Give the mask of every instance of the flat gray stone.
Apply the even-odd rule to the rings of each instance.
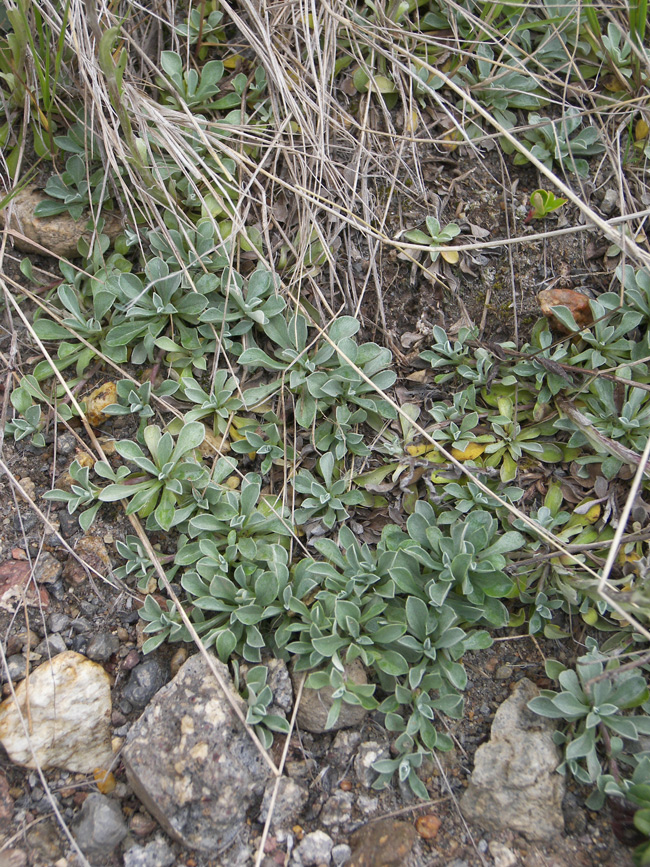
[[[513,830],[535,840],[553,840],[564,832],[562,807],[565,785],[564,779],[556,770],[561,760],[561,754],[552,737],[555,726],[553,722],[530,711],[526,704],[540,692],[530,680],[524,678],[519,681],[512,694],[498,709],[492,724],[490,741],[480,746],[475,755],[475,764],[470,783],[461,800],[461,809],[466,818],[489,831]]]
[[[270,776],[270,770],[243,727],[215,679],[202,655],[195,655],[182,666],[173,681],[159,691],[140,718],[130,729],[122,755],[129,782],[140,801],[168,834],[186,846],[216,855],[233,841],[246,822],[246,813],[254,800],[261,797]],[[214,663],[231,690],[232,684],[227,668],[215,658]],[[247,709],[243,699],[235,697],[244,715]]]
[[[127,833],[127,827],[118,802],[98,793],[91,793],[84,801],[78,818],[73,826],[73,834],[79,846],[84,853],[90,856],[108,856],[123,839]]]

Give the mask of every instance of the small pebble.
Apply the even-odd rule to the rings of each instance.
[[[132,649],[123,660],[122,665],[122,669],[129,671],[135,668],[139,664],[140,660],[140,655],[136,649]]]
[[[350,859],[351,853],[351,847],[346,844],[338,844],[332,848],[331,855],[332,864],[336,867],[341,867]]]
[[[37,583],[53,584],[61,575],[63,568],[62,564],[51,554],[47,551],[41,553],[34,565],[34,577]]]
[[[169,670],[166,664],[156,658],[149,658],[132,669],[129,679],[123,691],[123,698],[138,708],[145,707],[158,690],[164,686],[169,677]]]
[[[495,679],[500,680],[505,680],[510,678],[513,674],[514,670],[512,664],[507,663],[498,667],[495,673]]]
[[[90,621],[84,617],[80,616],[75,619],[72,623],[72,627],[75,633],[85,633],[90,632],[94,629]]]
[[[49,616],[48,623],[49,631],[52,633],[59,633],[65,630],[70,625],[71,621],[70,617],[66,614],[60,613],[54,613]]]
[[[74,835],[81,849],[88,855],[106,857],[120,843],[127,833],[127,827],[124,821],[120,807],[116,801],[97,793],[91,793],[85,798],[82,809],[73,829]]]
[[[152,841],[145,846],[135,845],[129,848],[124,857],[124,867],[171,867],[177,862],[176,857],[166,842],[160,838]],[[188,860],[183,862],[189,866],[190,861]],[[197,862],[192,859],[193,863]]]
[[[65,539],[70,538],[79,532],[80,532],[80,527],[78,521],[78,514],[71,514],[66,511],[62,511],[58,513],[61,532]]]
[[[140,812],[136,812],[131,818],[129,822],[129,829],[136,837],[143,837],[147,836],[153,832],[157,826],[156,822],[150,815]]]
[[[86,656],[94,661],[101,662],[106,661],[118,651],[119,647],[119,640],[116,635],[108,632],[100,632],[92,637],[89,642],[86,651]]]
[[[57,454],[65,456],[72,455],[76,447],[76,440],[73,434],[66,432],[57,437],[56,444]]]
[[[70,640],[69,649],[79,653],[84,654],[90,638],[86,635],[74,635]]]
[[[17,654],[7,659],[7,667],[11,680],[15,682],[15,681],[24,679],[27,669],[27,662],[25,657],[21,654]],[[6,679],[6,675],[4,669],[0,672],[3,681]]]
[[[600,206],[602,213],[607,216],[611,214],[614,209],[618,204],[618,193],[616,189],[611,188],[606,191]]]
[[[503,844],[497,841],[491,841],[488,846],[490,854],[494,860],[495,867],[513,867],[517,864],[518,860],[516,853]]]
[[[57,633],[54,633],[39,643],[35,649],[35,653],[39,654],[43,657],[51,657],[66,651],[67,649],[65,642],[61,635]]]
[[[330,863],[333,844],[331,837],[321,830],[317,830],[306,835],[295,850],[296,855],[300,856],[300,862],[306,867],[315,867],[322,864],[326,865]]]

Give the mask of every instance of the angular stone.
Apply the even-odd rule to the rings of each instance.
[[[176,857],[173,852],[165,841],[161,839],[157,839],[152,841],[145,846],[135,845],[130,848],[124,855],[124,867],[171,867],[176,863]]]
[[[350,844],[352,848],[352,857],[348,867],[403,867],[416,840],[417,834],[412,824],[402,821],[387,818],[364,825],[353,833],[350,838]]]
[[[526,703],[540,692],[530,680],[523,678],[518,683],[512,694],[498,709],[492,724],[490,741],[480,746],[476,753],[474,768],[470,783],[461,800],[461,809],[466,818],[489,831],[510,829],[536,840],[553,840],[564,831],[562,804],[565,786],[564,779],[556,770],[561,760],[560,751],[553,741],[552,734],[555,727],[553,722],[530,711]]]
[[[294,854],[300,858],[299,863],[307,867],[316,867],[316,865],[329,864],[331,860],[331,854],[333,846],[333,840],[324,831],[318,830],[306,835],[300,843]]]
[[[127,827],[118,802],[98,793],[91,793],[84,801],[81,811],[73,827],[73,833],[79,846],[86,855],[105,857],[123,840],[127,833]]]
[[[37,767],[30,746],[30,741],[38,763],[44,770],[55,767],[83,774],[91,773],[96,767],[108,767],[113,759],[110,728],[111,702],[109,676],[101,666],[72,651],[66,651],[45,662],[32,672],[29,679],[29,692],[25,680],[16,687],[16,703],[12,696],[0,704],[0,739],[13,761],[31,768]],[[28,695],[32,732],[27,737],[27,699]]]
[[[333,702],[333,687],[327,686],[320,689],[303,688],[300,705],[297,716],[298,725],[303,729],[315,733],[323,733],[327,731],[335,731],[343,728],[361,725],[368,712],[360,706],[347,704],[343,702],[337,722],[333,726],[327,727],[327,718]],[[346,678],[354,684],[367,684],[367,677],[363,664],[356,658],[351,664],[345,666]],[[292,679],[296,692],[303,676],[302,672],[292,672]]]
[[[9,676],[14,683],[25,678],[27,671],[27,661],[25,656],[21,654],[16,654],[7,658],[7,667]],[[0,680],[5,681],[6,679],[6,673],[3,669],[0,673]]]
[[[272,815],[272,827],[290,827],[296,823],[298,817],[309,797],[309,791],[306,785],[299,783],[288,777],[281,777]],[[267,820],[272,797],[275,786],[275,780],[271,780],[266,789],[260,810],[258,819],[262,824]]]
[[[71,619],[67,614],[59,613],[54,613],[49,617],[48,624],[50,632],[55,633],[59,633],[65,630],[70,625]]]
[[[63,564],[50,553],[44,550],[39,556],[34,565],[34,579],[39,583],[51,584],[56,582],[61,575],[63,568]]]
[[[383,745],[375,741],[369,741],[362,743],[354,760],[354,766],[357,778],[362,785],[369,788],[378,776],[378,772],[373,769],[373,764],[377,761],[390,758],[390,752],[387,745]]]
[[[269,674],[269,685],[273,694],[272,712],[281,715],[289,715],[293,707],[293,691],[291,679],[286,663],[282,659],[270,658],[267,663]]]
[[[326,827],[338,826],[350,821],[353,802],[353,797],[352,793],[344,791],[337,791],[326,800],[321,810],[319,817],[319,822]]]
[[[60,634],[55,633],[50,635],[36,646],[35,653],[39,654],[43,657],[52,657],[66,651],[67,648],[64,640]]]
[[[166,832],[185,846],[210,852],[213,858],[234,840],[246,821],[246,811],[255,799],[261,797],[271,772],[219,687],[202,655],[195,655],[183,665],[173,681],[159,691],[140,718],[130,729],[122,755],[129,782],[146,809],[156,818]],[[227,668],[215,658],[214,663],[231,690],[232,684]],[[235,697],[244,715],[247,708],[242,699]]]
[[[144,708],[161,687],[165,685],[169,677],[169,669],[167,665],[157,658],[150,658],[137,665],[132,670],[127,683],[123,691],[124,698],[137,708]]]
[[[108,660],[114,654],[119,650],[119,640],[117,636],[107,632],[100,632],[93,636],[90,640],[87,647],[86,654],[90,659],[99,662]]]

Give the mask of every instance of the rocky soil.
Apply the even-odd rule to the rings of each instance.
[[[202,656],[183,646],[164,647],[143,658],[141,625],[130,598],[118,588],[88,577],[63,545],[95,554],[94,567],[108,579],[113,533],[104,520],[85,538],[61,510],[50,515],[51,531],[45,534],[24,503],[13,504],[5,487],[3,527],[9,546],[0,570],[5,666],[0,736],[4,748],[0,773],[0,811],[3,818],[0,867],[89,865],[235,867],[254,864],[273,797],[271,829],[264,845],[263,865],[320,865],[442,867],[632,864],[629,854],[613,837],[606,813],[593,814],[584,807],[585,793],[568,786],[554,770],[559,758],[550,736],[549,723],[524,710],[525,703],[544,682],[542,653],[562,656],[562,648],[541,645],[524,637],[496,642],[492,649],[468,655],[467,717],[450,725],[457,747],[419,771],[434,797],[429,805],[415,801],[408,788],[373,791],[372,762],[392,752],[380,715],[351,714],[337,731],[322,732],[328,696],[305,691],[274,799],[276,776],[249,739]],[[285,665],[273,667],[274,712],[290,716],[294,708],[294,686]],[[36,456],[27,448],[22,457],[37,480],[22,477],[21,485],[37,496],[46,480],[35,473]],[[277,737],[271,756],[276,767],[282,760],[283,738]],[[228,670],[215,660],[216,667],[234,695]]]
[[[287,751],[278,735],[269,762],[263,758],[241,725],[229,670],[212,660],[231,696],[228,701],[206,660],[191,647],[169,645],[144,658],[142,626],[133,596],[114,579],[115,542],[129,531],[119,507],[106,506],[88,536],[79,529],[76,518],[40,499],[67,468],[81,443],[68,431],[42,449],[5,442],[3,457],[18,485],[0,480],[0,621],[3,703],[0,707],[0,867],[70,867],[87,864],[132,867],[245,867],[252,864],[343,867],[583,867],[632,864],[630,852],[614,839],[607,812],[591,813],[584,805],[586,794],[554,772],[559,760],[548,722],[525,711],[525,702],[545,681],[544,657],[571,660],[574,647],[503,633],[491,649],[467,655],[466,718],[448,722],[456,747],[419,770],[432,795],[430,804],[416,801],[407,787],[373,790],[373,761],[391,755],[391,741],[380,716],[351,712],[336,731],[323,731],[328,695],[304,692]],[[463,259],[463,267],[422,278],[392,255],[383,264],[382,315],[373,299],[363,309],[367,329],[382,318],[391,325],[385,337],[403,374],[408,368],[408,353],[425,340],[434,323],[448,327],[465,316],[480,324],[487,339],[508,339],[514,326],[511,285],[514,279],[519,333],[538,315],[536,290],[557,285],[590,291],[606,278],[596,239],[585,233],[536,242],[510,256],[503,247]],[[433,160],[430,179],[445,206],[451,202],[468,238],[506,237],[506,213],[521,225],[529,193],[539,185],[533,173],[525,170],[505,189],[489,159],[453,170]],[[284,664],[273,664],[274,712],[290,718],[295,708],[295,684]],[[408,226],[416,225],[421,215],[409,213]],[[395,231],[404,227],[402,216],[395,215]],[[114,422],[101,432],[115,435]]]

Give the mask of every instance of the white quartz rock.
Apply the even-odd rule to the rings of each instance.
[[[37,766],[33,755],[43,769],[55,767],[78,773],[90,773],[97,768],[107,768],[113,760],[110,732],[111,698],[109,674],[99,665],[76,652],[66,651],[55,656],[35,669],[27,680],[22,681],[15,690],[16,698],[10,697],[0,704],[0,740],[14,762],[32,768]],[[29,715],[26,707],[29,697]]]

